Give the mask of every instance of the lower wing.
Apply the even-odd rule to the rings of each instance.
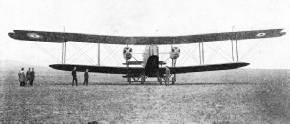
[[[130,68],[124,67],[102,66],[86,65],[68,64],[52,64],[54,65],[49,65],[50,67],[58,70],[71,71],[76,67],[77,69],[77,71],[81,71],[83,72],[87,69],[89,69],[89,72],[103,73],[114,74],[126,74],[129,72],[130,74],[139,75],[143,74],[145,70],[143,67],[128,67]],[[173,73],[178,74],[182,73],[199,72],[208,71],[225,70],[234,69],[242,67],[249,65],[249,63],[241,62],[237,62],[233,63],[229,63],[215,64],[201,65],[191,66],[169,67],[172,74]],[[160,71],[161,74],[165,74],[165,67],[160,67],[159,71]]]
[[[171,72],[172,73],[179,74],[183,73],[196,72],[213,71],[221,70],[225,70],[234,69],[246,66],[250,64],[251,63],[241,62],[237,62],[233,63],[229,63],[215,64],[201,65],[191,66],[175,67],[169,67]],[[160,68],[160,72],[163,73],[165,73],[165,66],[164,68]]]

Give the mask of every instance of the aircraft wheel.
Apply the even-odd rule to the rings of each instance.
[[[174,77],[172,77],[172,85],[174,85],[176,81],[176,78]]]
[[[144,84],[145,80],[145,76],[142,76],[141,79],[141,84]]]
[[[128,78],[128,83],[131,84],[131,78]]]
[[[159,77],[157,78],[159,83],[160,83],[161,86],[162,84],[162,78]]]

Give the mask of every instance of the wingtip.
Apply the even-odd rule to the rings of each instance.
[[[248,66],[251,64],[246,62],[245,62],[243,66],[243,67]]]
[[[13,30],[14,33],[20,32],[22,30]]]
[[[18,33],[25,32],[27,30],[13,30],[14,33]]]
[[[287,33],[285,32],[280,32],[281,36],[285,35]]]
[[[13,32],[9,32],[8,35],[10,38],[16,39],[16,34]]]
[[[250,65],[250,63],[246,62],[238,62],[239,65],[240,63],[240,67],[242,67]]]
[[[285,30],[282,28],[278,30],[280,30],[279,34],[280,32],[281,36],[286,34],[286,32],[281,32]]]

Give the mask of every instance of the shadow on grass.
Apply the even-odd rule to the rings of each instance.
[[[146,82],[143,84],[142,84],[139,82],[133,82],[130,84],[126,82],[120,82],[122,83],[118,82],[95,82],[93,83],[89,83],[88,86],[93,85],[118,85],[122,86],[135,85],[139,85],[141,86],[146,85],[144,86],[148,85],[159,86],[160,84],[157,82]],[[241,82],[227,83],[222,82],[208,83],[196,82],[192,83],[188,83],[182,82],[184,83],[177,83],[173,85],[253,85],[258,83]],[[55,84],[50,84],[53,85],[73,85],[70,83],[53,83]],[[83,86],[83,83],[80,83],[77,85],[82,86]],[[165,85],[164,82],[162,85]]]

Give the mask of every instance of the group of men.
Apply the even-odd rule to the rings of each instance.
[[[28,84],[28,82],[31,87],[33,84],[33,83],[35,76],[34,68],[33,67],[31,71],[30,68],[28,70],[25,76],[24,68],[21,68],[21,69],[18,74],[19,78],[20,86],[24,86]],[[76,71],[76,67],[75,66],[72,72],[73,79],[72,82],[72,86],[76,85],[77,87],[78,85],[78,83]],[[169,86],[169,84],[170,70],[168,66],[166,66],[166,74],[165,85],[168,86]],[[89,69],[86,69],[85,73],[84,74],[84,81],[83,85],[88,85],[88,81],[89,75],[88,73]]]
[[[19,78],[20,86],[25,86],[29,84],[31,87],[33,84],[33,83],[35,76],[34,68],[33,67],[31,71],[29,67],[28,72],[27,70],[26,74],[25,76],[24,68],[21,68],[21,69],[18,74]]]
[[[73,79],[72,84],[73,87],[74,85],[75,83],[77,87],[78,85],[77,76],[76,72],[76,68],[75,66],[72,72]],[[86,69],[85,73],[84,74],[84,81],[83,85],[88,85],[88,80],[89,76],[88,73],[89,69]]]
[[[75,83],[77,87],[78,85],[77,76],[76,72],[76,68],[75,66],[72,72],[73,79],[72,81],[72,85],[73,87]],[[168,86],[169,86],[169,81],[170,83],[169,79],[170,75],[170,70],[168,66],[166,66],[166,72],[165,85]],[[88,71],[89,71],[87,68],[84,74],[84,81],[83,85],[88,85],[88,77],[89,79]]]

